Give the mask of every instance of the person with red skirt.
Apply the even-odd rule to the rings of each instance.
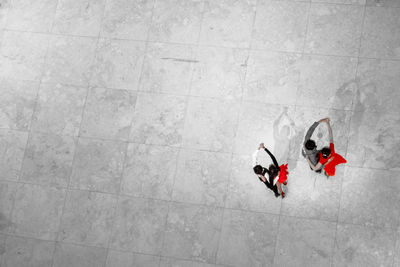
[[[336,153],[334,147],[332,129],[330,123],[330,119],[328,118],[324,121],[326,122],[328,126],[330,143],[329,147],[325,147],[320,151],[319,156],[319,161],[315,166],[307,156],[307,160],[313,170],[316,171],[323,169],[325,174],[327,177],[334,176],[335,174],[335,169],[337,165],[348,162],[341,156],[342,155]]]

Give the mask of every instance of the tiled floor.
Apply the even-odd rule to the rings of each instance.
[[[352,266],[357,267],[400,266],[400,0],[131,0],[0,0],[0,267],[151,267]],[[348,163],[337,168],[337,176],[328,179],[311,171],[300,152],[305,133],[314,121],[327,116],[331,118],[337,152],[347,157]],[[289,190],[286,199],[276,199],[252,172],[251,154],[264,141],[282,163],[289,162]],[[327,127],[322,123],[313,136],[320,148],[327,143]]]

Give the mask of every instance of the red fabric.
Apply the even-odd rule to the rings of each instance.
[[[289,164],[282,164],[280,167],[280,171],[278,181],[279,183],[283,184],[285,183],[287,179],[287,175],[289,174],[287,170],[288,169],[287,165]]]
[[[336,153],[335,152],[333,143],[330,143],[330,147],[331,153],[330,157],[326,158],[326,159],[322,157],[322,154],[320,157],[320,162],[321,164],[325,164],[329,159],[333,158],[329,163],[325,165],[324,169],[327,175],[330,176],[334,176],[335,174],[335,167],[340,164],[348,162],[342,157],[342,156]]]

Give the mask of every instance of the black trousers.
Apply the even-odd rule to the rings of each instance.
[[[274,192],[276,196],[277,195],[281,195],[280,194],[276,185],[273,185],[266,182],[263,183],[266,185],[267,189],[268,188]]]

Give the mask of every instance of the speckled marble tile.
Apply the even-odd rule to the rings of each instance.
[[[225,207],[229,208],[238,209],[251,211],[266,212],[279,215],[281,206],[281,198],[276,198],[273,191],[272,191],[264,185],[254,173],[251,165],[252,161],[251,154],[247,155],[234,155],[232,159],[231,168],[231,172],[229,180],[229,185],[228,194]],[[268,166],[265,163],[262,164]]]
[[[60,83],[81,86],[87,86],[91,75],[90,68],[95,54],[97,38],[87,37],[61,36],[54,35],[50,39],[49,50],[47,56],[44,73],[42,80],[44,82]]]
[[[3,256],[3,265],[0,266],[9,267],[51,267],[53,254],[55,247],[55,242],[19,237],[7,236],[6,243]]]
[[[373,112],[360,106],[352,115],[351,125],[350,129],[348,149],[347,159],[350,166],[379,168],[393,170],[400,170],[400,158],[398,157],[400,142],[400,138],[398,134],[400,130],[399,124],[400,120],[398,113]]]
[[[225,153],[214,153],[205,151],[181,150],[178,158],[177,169],[173,190],[172,199],[178,201],[192,203],[209,205],[222,207],[225,201],[231,161],[231,154]],[[224,169],[220,167],[224,165]]]
[[[117,196],[109,194],[73,190],[67,192],[67,196],[59,233],[59,241],[75,243],[85,245],[103,247],[107,247],[113,223],[114,213],[117,202]]]
[[[63,207],[66,190],[56,187],[44,186],[25,184],[19,184],[17,190],[13,214],[12,215],[12,226],[10,230],[11,233],[28,237],[33,237],[45,240],[55,240],[57,235],[58,230]]]
[[[309,10],[309,3],[303,2],[279,1],[269,1],[262,1],[258,3],[252,39],[253,39],[252,46],[254,48],[275,50],[293,52],[303,52],[304,41],[306,37],[307,21]]]
[[[248,101],[242,103],[240,112],[239,123],[235,141],[235,147],[234,152],[243,155],[251,155],[258,147],[261,142],[264,142],[266,147],[275,155],[279,163],[286,161],[288,156],[290,143],[304,134],[300,131],[297,131],[294,125],[295,108],[286,106],[272,104],[268,105],[258,102],[246,102]]]
[[[128,146],[127,156],[125,160],[125,164],[121,187],[121,191],[123,194],[141,197],[145,197],[169,200],[171,198],[176,169],[176,163],[178,155],[178,149],[166,146],[156,146],[130,143]]]
[[[90,84],[92,85],[110,88],[136,90],[138,85],[140,75],[143,62],[143,58],[145,51],[145,42],[140,42],[125,40],[106,39],[102,38],[99,41],[94,62],[92,68],[92,72],[93,72]]]
[[[398,30],[400,27],[400,9],[389,7],[367,7],[366,10],[360,52],[360,56],[377,58],[396,59],[400,59],[400,31]]]
[[[183,95],[187,95],[189,91],[193,65],[197,62],[193,58],[193,46],[184,45],[155,43],[149,43],[147,48],[142,70],[139,87],[139,91],[159,92]]]
[[[81,246],[77,245],[61,243],[57,243],[55,252],[54,257],[53,267],[69,267],[73,266],[86,267],[94,267],[103,266],[105,262],[106,258],[106,249],[102,248]]]
[[[278,232],[278,216],[276,215],[257,213],[252,213],[244,211],[230,210],[225,210],[224,213],[222,231],[217,258],[217,263],[226,265],[239,267],[244,266],[252,266],[257,267],[272,266],[276,239]]]
[[[139,93],[133,117],[133,120],[130,135],[130,140],[137,143],[152,144],[175,146],[180,146],[182,141],[187,105],[187,98],[183,96],[177,96],[162,94]]]
[[[299,64],[300,76],[296,105],[313,107],[326,108],[344,109],[348,110],[352,109],[352,101],[354,98],[357,88],[357,84],[355,80],[357,62],[356,58],[309,55],[305,55]]]
[[[16,197],[17,185],[16,183],[1,181],[0,182],[0,232],[3,233],[8,233],[12,226],[11,214],[14,203]]]
[[[186,259],[191,259],[209,263],[215,263],[217,251],[221,230],[221,223],[224,209],[186,204],[171,203],[170,205],[164,243],[162,251],[162,256],[169,256]]]
[[[213,97],[231,99],[240,99],[242,95],[248,58],[248,51],[240,49],[219,48],[213,47],[198,47],[195,58],[198,63],[194,64],[194,72],[192,80],[190,94],[194,96]]]
[[[168,203],[163,201],[149,199],[120,197],[118,203],[110,244],[110,248],[127,251],[131,251],[135,252],[153,254],[157,255],[161,252],[168,210]]]
[[[295,138],[291,139],[290,146],[289,158],[297,160],[298,159],[306,161],[301,155],[301,151],[306,133],[313,123],[323,118],[329,117],[332,130],[335,147],[335,152],[346,158],[347,147],[349,139],[350,125],[352,121],[352,112],[343,110],[305,107],[296,107],[296,113],[294,118],[295,124],[295,131],[299,133]],[[317,148],[319,150],[326,146],[329,146],[329,133],[327,123],[320,123],[310,138],[316,142]]]
[[[6,128],[25,131],[29,130],[32,116],[36,103],[36,98],[39,86],[38,82],[8,80],[2,79],[0,85],[0,91],[1,95],[0,102],[0,128]]]
[[[356,111],[361,111],[366,109],[372,112],[387,113],[400,113],[400,108],[398,104],[400,101],[400,92],[398,88],[400,84],[400,61],[379,60],[367,59],[360,59],[357,70],[357,80],[359,84],[355,104]]]
[[[243,1],[239,0],[231,0],[211,1],[207,0],[205,3],[203,19],[200,36],[200,44],[208,44],[235,47],[249,47],[254,17],[255,16],[256,2],[255,0],[247,0]]]
[[[53,135],[36,134],[31,134],[26,148],[25,155],[22,166],[20,181],[37,184],[41,184],[65,187],[67,187],[71,173],[73,157],[77,140],[73,137]]]
[[[400,2],[397,0],[366,0],[366,4],[368,5],[375,6],[392,7],[400,7]]]
[[[117,140],[128,140],[130,130],[136,104],[137,96],[136,92],[125,90],[119,90],[100,88],[95,87],[90,89],[87,99],[82,121],[81,130],[80,134],[83,136],[94,137]]]
[[[365,5],[366,1],[370,1],[368,0],[311,0],[311,2],[319,3],[323,3],[340,4],[357,5]]]
[[[46,32],[50,32],[53,22],[57,4],[58,1],[50,0],[40,0],[32,1],[16,0],[12,0],[9,12],[8,13],[6,26],[8,29],[25,31]]]
[[[301,266],[305,266],[309,267],[313,266],[317,267],[330,265],[334,244],[336,227],[336,223],[332,222],[319,221],[315,220],[300,219],[291,217],[281,216],[280,221],[279,232],[277,240],[276,253],[274,260],[274,265],[287,267],[292,266],[296,267]]]
[[[262,103],[294,105],[297,99],[292,96],[297,94],[299,76],[300,72],[299,67],[301,56],[300,54],[295,54],[259,51],[252,51],[249,58],[246,77],[246,84],[244,90],[244,99]]]
[[[85,99],[87,94],[87,89],[82,87],[70,86],[58,84],[41,84],[39,91],[37,102],[32,120],[32,130],[35,132],[42,132],[63,135],[77,136],[79,131]]]
[[[239,113],[239,102],[234,100],[225,100],[191,97],[189,99],[183,135],[183,147],[220,152],[231,152],[233,148],[232,144],[234,140],[237,127],[237,121]]]
[[[154,5],[154,0],[112,0],[106,2],[106,4],[102,26],[101,32],[101,36],[105,36],[110,37],[123,39],[146,40],[151,21],[153,7]]]
[[[137,254],[129,252],[121,252],[113,250],[109,250],[107,260],[106,267],[159,267],[159,262],[160,260],[159,256],[148,255],[142,254]]]
[[[176,259],[170,258],[162,257],[160,263],[160,267],[224,267],[221,265],[217,265],[201,262],[197,262],[193,261]]]
[[[361,35],[362,22],[364,10],[364,7],[355,5],[337,5],[313,3],[311,5],[307,34],[304,51],[310,53],[349,56],[358,56],[358,52]]]
[[[353,225],[339,224],[337,230],[337,235],[335,245],[335,249],[332,266],[363,266],[367,267],[384,266],[391,266],[393,261],[394,247],[396,235],[392,230],[387,230]]]
[[[83,1],[65,0],[59,0],[58,3],[53,26],[52,31],[53,33],[67,34],[85,36],[92,36],[97,37],[100,31],[101,22],[104,9],[105,5],[105,0],[87,0]]]
[[[21,79],[39,81],[42,75],[48,44],[48,36],[43,34],[24,32],[4,31],[0,49],[0,77],[19,80]]]
[[[153,41],[160,41],[182,43],[197,43],[199,35],[204,5],[203,1],[199,0],[156,0],[155,3],[151,25],[149,33],[149,39]]]
[[[373,169],[346,167],[345,177],[342,188],[341,203],[339,221],[342,222],[370,226],[387,227],[395,229],[399,226],[400,208],[399,204],[400,198],[397,193],[400,189],[400,183],[399,178],[400,172],[381,170],[373,170]]]
[[[397,236],[397,240],[395,248],[395,253],[393,261],[393,267],[400,266],[400,226],[398,229]]]
[[[11,6],[11,0],[0,0],[0,32],[5,27],[7,15],[9,10]],[[1,261],[1,256],[0,259]],[[1,32],[0,34],[1,36]]]
[[[320,219],[333,222],[337,221],[339,210],[340,195],[343,176],[343,167],[337,167],[335,176],[327,179],[325,175],[312,172],[306,161],[304,160],[296,163],[291,160],[288,165],[289,169],[288,184],[288,190],[287,195],[282,202],[281,214],[286,215],[314,219]],[[297,165],[294,170],[292,169],[293,165]]]
[[[12,131],[5,129],[0,129],[0,180],[17,181],[20,176],[20,172],[21,168],[28,137],[28,132]]]
[[[117,141],[99,140],[95,140],[80,138],[78,144],[75,154],[73,169],[70,180],[70,187],[78,189],[99,191],[109,193],[119,193],[119,186],[122,174],[123,166],[127,143]]]

